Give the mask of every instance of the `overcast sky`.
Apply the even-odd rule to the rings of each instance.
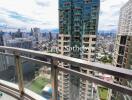
[[[42,29],[49,29],[47,30],[57,29],[58,27],[58,0],[0,0],[0,29],[8,29],[25,28],[38,27]],[[99,23],[99,30],[116,30],[117,28],[119,18],[119,14],[120,8],[129,0],[101,0],[101,5]]]

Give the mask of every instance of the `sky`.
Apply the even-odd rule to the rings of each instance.
[[[15,30],[19,28],[24,29],[29,29],[32,27],[40,27],[38,28],[49,30],[58,29],[58,0],[0,0],[0,29],[7,30]],[[99,19],[99,30],[117,30],[118,26],[119,15],[120,9],[128,0],[101,0],[100,14]]]

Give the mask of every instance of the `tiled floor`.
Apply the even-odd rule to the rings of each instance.
[[[0,93],[2,93],[2,96],[0,96],[0,100],[18,100],[6,94],[1,92]]]

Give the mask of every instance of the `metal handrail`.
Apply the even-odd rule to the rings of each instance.
[[[21,96],[20,92],[19,94],[19,89],[17,85],[17,84],[12,83],[2,80],[0,80],[0,91],[1,91],[17,99],[18,100],[46,100],[46,99],[38,95],[27,89],[23,89],[25,90],[23,95]]]
[[[49,53],[45,52],[43,52],[31,50],[19,48],[9,47],[4,46],[0,46],[0,49],[4,50],[8,50],[19,53],[29,54],[37,56],[43,57],[45,56],[49,58],[56,59],[56,60],[68,63],[78,66],[82,66],[81,67],[93,70],[98,71],[112,75],[121,77],[123,78],[132,79],[132,70],[121,68],[115,67],[111,65],[102,64],[95,62],[90,62],[80,59],[70,57],[62,55]]]
[[[52,97],[53,100],[57,100],[57,75],[59,70],[64,71],[62,72],[67,72],[71,74],[77,75],[81,78],[83,78],[93,82],[107,87],[115,90],[120,91],[129,95],[132,95],[132,89],[124,86],[113,83],[110,83],[101,79],[97,78],[96,77],[87,75],[80,72],[75,71],[71,69],[66,68],[57,66],[58,65],[58,61],[61,62],[68,63],[72,65],[78,66],[82,68],[85,68],[93,70],[104,73],[123,78],[132,80],[132,70],[120,68],[109,65],[102,64],[94,62],[90,62],[80,59],[64,56],[62,55],[49,53],[37,51],[24,49],[20,48],[8,47],[4,46],[0,46],[0,49],[9,51],[8,50],[13,52],[16,59],[21,58],[26,59],[30,61],[37,61],[35,62],[46,64],[47,66],[51,66],[51,70],[52,86],[53,92]],[[49,62],[46,62],[32,58],[27,57],[23,56],[21,56],[22,53],[27,54],[28,54],[41,57],[46,57],[50,59],[51,60],[50,64]],[[24,87],[21,87],[23,83],[23,79],[22,78],[19,82],[20,87],[19,87],[21,91],[20,90],[21,96],[24,91],[23,90]],[[8,54],[7,52],[5,55],[7,56]],[[13,54],[9,54],[9,55],[13,56]],[[21,71],[21,68],[18,70]],[[2,53],[0,54],[4,54],[5,53]],[[19,65],[18,67],[20,67]],[[21,75],[20,76],[21,78]]]

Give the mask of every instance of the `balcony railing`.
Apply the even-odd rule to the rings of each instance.
[[[6,52],[2,52],[1,51],[0,55],[10,56],[15,57],[15,61],[17,74],[18,82],[18,89],[14,84],[1,80],[0,81],[0,91],[2,91],[18,99],[18,98],[20,99],[24,98],[24,100],[41,100],[45,99],[32,92],[24,88],[23,75],[21,64],[21,59],[24,59],[38,63],[40,63],[51,67],[51,73],[52,91],[52,100],[58,100],[58,72],[60,71],[74,75],[84,80],[87,80],[94,83],[99,84],[103,86],[123,93],[128,95],[132,96],[132,88],[131,88],[121,85],[111,82],[106,81],[97,77],[88,75],[72,69],[59,66],[58,67],[59,62],[63,62],[66,63],[83,68],[96,71],[103,73],[105,73],[113,76],[120,77],[125,79],[132,80],[132,70],[114,67],[110,65],[107,65],[94,62],[90,62],[83,60],[65,56],[61,55],[43,52],[36,51],[18,48],[2,46],[0,46],[0,50],[4,51]],[[50,62],[47,62],[26,56],[24,55],[30,55],[40,57],[45,57],[51,60],[48,61]],[[7,52],[5,51],[9,51],[10,52]],[[11,52],[13,53],[8,53]]]

